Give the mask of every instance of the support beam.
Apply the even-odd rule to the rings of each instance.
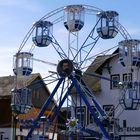
[[[57,84],[52,93],[51,93],[49,97],[44,104],[41,109],[41,110],[38,115],[33,122],[33,125],[30,130],[26,138],[24,139],[26,140],[30,140],[28,139],[32,137],[31,136],[34,130],[36,125],[40,118],[44,113],[47,108],[51,102],[56,92],[64,79],[65,78],[61,78],[61,80],[60,78]]]
[[[64,96],[60,102],[59,105],[53,115],[50,119],[50,123],[52,123],[54,120],[56,116],[59,112],[61,108],[67,97],[70,93],[74,85],[72,83],[71,85],[68,89]]]
[[[102,116],[103,117],[107,116],[106,115],[101,107],[97,102],[95,99],[95,96],[94,98],[93,94],[88,88],[82,79],[81,79],[80,83],[81,83],[86,91],[86,92],[88,95],[88,96],[92,98],[93,103],[94,103],[96,108],[97,108],[99,112]]]
[[[102,124],[100,120],[97,116],[93,109],[92,108],[90,104],[84,95],[83,91],[82,91],[80,86],[76,78],[72,76],[69,78],[71,79],[73,83],[76,88],[76,89],[82,98],[88,108],[91,113],[91,114],[94,118],[96,122],[99,126],[104,136],[109,140],[110,140],[108,132],[106,130]]]

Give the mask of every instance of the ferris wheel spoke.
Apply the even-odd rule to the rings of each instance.
[[[58,81],[60,79],[55,79],[53,80],[49,80],[50,82],[45,83],[45,85],[49,85],[54,83]]]
[[[51,77],[55,74],[51,74],[51,75],[45,77],[40,80],[37,80],[29,85],[33,86],[35,88],[39,88],[36,86],[40,84],[40,83],[44,83],[45,85],[47,84],[43,82],[48,81],[49,81],[53,83],[59,80],[60,80],[60,78],[52,77],[54,78]],[[50,79],[48,78],[52,78],[53,79]],[[43,85],[39,85],[41,86]]]
[[[68,57],[62,48],[52,34],[53,41],[52,39],[52,45],[58,54],[59,54],[60,58],[65,59],[63,58],[68,58]]]
[[[58,107],[54,113],[50,120],[50,122],[53,122],[54,119],[62,106],[68,95],[68,93],[69,95],[71,91],[74,85],[75,84],[71,84],[71,85],[68,89],[66,93],[60,102]]]
[[[116,81],[109,79],[111,78],[105,77],[95,73],[91,73],[85,72],[84,74],[88,76],[95,77],[101,79],[108,80],[106,81],[116,82]],[[119,82],[118,80],[117,82]]]
[[[32,59],[35,61],[37,61],[42,63],[47,64],[54,66],[57,66],[57,64],[43,60],[35,58]]]
[[[63,87],[62,85],[61,95],[59,99],[59,104],[57,108],[54,112],[54,113],[50,119],[49,121],[50,125],[52,124],[56,116],[58,116],[60,110],[65,101],[68,96],[68,93],[69,95],[74,85],[72,83],[71,86],[67,88],[67,91],[63,97],[62,96],[64,88],[65,81],[63,81]],[[47,132],[49,128],[49,127],[47,125],[46,130]]]
[[[93,28],[88,36],[82,45],[73,59],[73,62],[78,56],[79,54],[80,56],[80,62],[79,67],[81,67],[81,66],[87,58],[92,50],[96,44],[100,37],[99,35],[98,35],[94,37],[93,38],[95,30],[95,29],[97,25],[100,20],[101,19],[99,19],[95,26]],[[86,56],[81,56],[84,51],[85,53],[85,49],[88,48],[88,50],[86,54],[84,55]]]
[[[82,59],[79,65],[81,67],[88,57],[94,47],[99,39],[99,36],[97,36],[97,40],[95,40],[92,44],[91,42],[92,45],[89,51],[86,55],[83,60]]]

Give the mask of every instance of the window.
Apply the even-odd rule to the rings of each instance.
[[[107,115],[107,116],[112,117],[114,117],[114,105],[104,105],[103,108],[105,112]]]
[[[3,136],[4,132],[0,132],[0,140],[3,140]]]
[[[132,73],[127,73],[129,74],[123,74],[123,82],[128,82],[132,81]]]
[[[40,99],[40,92],[35,90],[33,90],[32,94],[32,98],[35,99]]]
[[[6,110],[5,109],[1,107],[0,110],[0,114],[3,114],[1,115],[0,116],[0,123],[3,123],[5,120]]]
[[[116,75],[111,75],[111,89],[113,89],[118,88],[118,84],[120,80],[120,75],[118,74],[114,74]]]
[[[108,117],[108,120],[107,118],[109,125],[109,129],[108,130],[110,134],[115,133],[115,131],[114,133],[116,124],[117,123],[115,118],[114,117],[114,113],[115,109],[114,105],[104,105],[103,108],[105,112]],[[106,123],[104,123],[104,127],[108,127],[108,124]]]
[[[94,118],[89,110],[89,123],[91,123],[95,122]],[[93,106],[92,107],[97,117],[99,117],[99,113],[96,108],[97,107]]]
[[[80,123],[83,127],[86,123],[86,108],[84,107],[77,107],[76,110],[76,119],[78,119],[78,123]]]

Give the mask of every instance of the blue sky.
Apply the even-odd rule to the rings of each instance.
[[[12,69],[13,59],[13,55],[17,52],[22,40],[27,32],[32,27],[32,23],[35,21],[39,20],[41,17],[49,12],[61,7],[72,4],[82,4],[91,5],[99,8],[103,10],[114,10],[118,12],[119,14],[119,21],[127,30],[134,39],[140,39],[140,17],[139,10],[140,0],[87,0],[0,0],[0,61],[1,67],[0,72],[0,76],[13,75]],[[40,70],[35,70],[43,73],[43,70],[47,71],[47,66],[42,65]],[[48,55],[48,52],[46,52],[46,55]],[[46,60],[46,58],[43,59]]]

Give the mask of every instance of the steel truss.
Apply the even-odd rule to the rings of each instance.
[[[87,91],[91,94],[92,94],[86,85],[83,80],[79,81],[75,76],[71,75],[69,78],[69,81],[70,79],[72,83],[71,84],[67,91],[61,100],[58,107],[52,116],[49,120],[49,122],[51,125],[58,114],[64,102],[71,93],[72,88],[75,87],[77,92],[77,94],[79,94],[85,103],[87,107],[91,113],[92,117],[96,120],[96,122],[100,128],[103,135],[109,140],[109,135],[102,123],[102,121],[100,120],[91,106],[89,102],[85,96],[83,89]],[[51,101],[56,93],[58,89],[62,83],[63,81],[64,83],[65,78],[60,78],[56,86],[52,92],[47,100],[42,107],[37,117],[34,119],[32,128],[30,130],[25,140],[30,140],[28,139],[32,137],[31,136],[34,130],[37,123],[40,119],[40,118],[44,113],[47,108],[51,102]],[[93,97],[93,101],[96,107],[102,116],[103,118],[105,115],[105,114],[95,99]],[[94,130],[90,130],[82,128],[81,130],[84,131],[88,132],[92,137],[93,135],[92,133],[94,132],[95,136],[95,137],[99,137],[101,133],[97,132],[92,131]],[[46,131],[50,128],[48,127],[47,126]],[[108,126],[109,128],[109,123]]]

